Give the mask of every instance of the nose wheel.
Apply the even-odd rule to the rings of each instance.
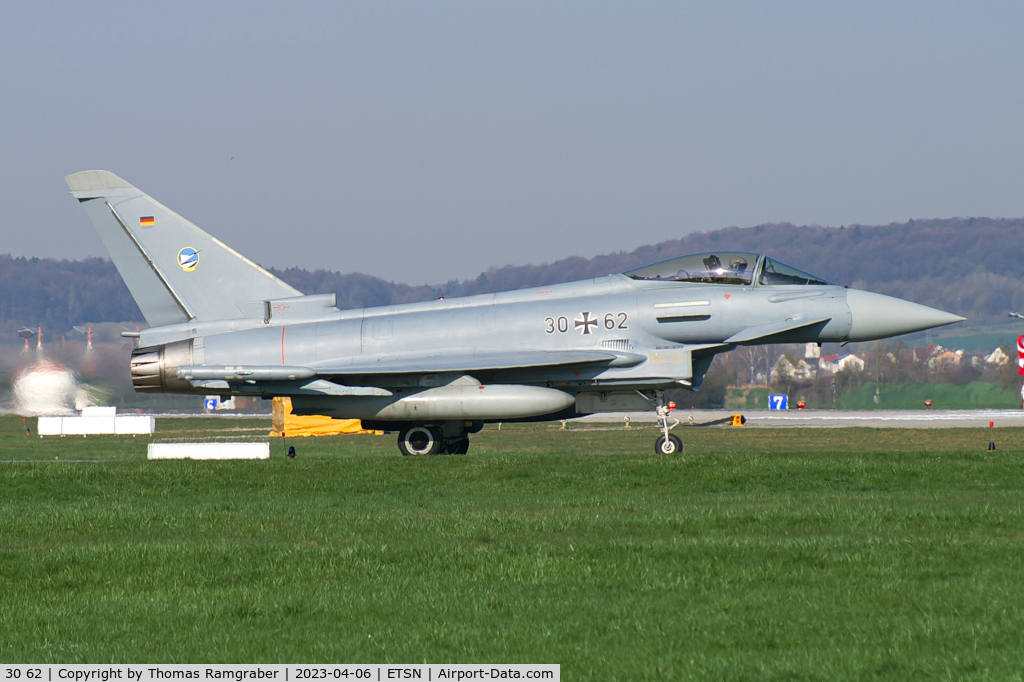
[[[655,453],[662,455],[674,455],[682,452],[682,440],[673,434],[669,434],[667,437],[663,435],[658,438],[655,445]]]

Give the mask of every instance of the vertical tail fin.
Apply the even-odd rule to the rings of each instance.
[[[250,305],[254,301],[301,296],[300,292],[112,173],[100,170],[77,172],[65,178],[73,196],[79,200],[104,243],[113,261],[149,324],[154,327],[194,320],[207,320],[240,318],[262,313],[262,307]]]

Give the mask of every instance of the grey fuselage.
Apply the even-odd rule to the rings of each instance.
[[[473,372],[481,382],[515,383],[576,388],[605,385],[644,388],[694,379],[690,352],[729,350],[726,340],[745,329],[788,320],[828,318],[828,322],[777,335],[772,342],[819,342],[848,340],[853,323],[847,300],[848,290],[838,286],[758,285],[746,286],[640,281],[618,274],[601,278],[510,292],[320,314],[317,319],[290,322],[288,309],[274,315],[264,324],[245,319],[164,327],[143,331],[140,346],[150,346],[193,337],[202,339],[193,365],[292,366],[342,370],[386,359],[391,365],[405,355],[422,370],[425,356],[435,353],[467,355],[516,351],[606,350],[619,353],[626,361],[605,366],[484,369]],[[384,375],[351,375],[345,382],[396,387],[422,384],[422,377],[404,372]],[[280,393],[283,387],[241,386],[243,393]],[[646,358],[633,365],[630,359]]]
[[[703,285],[669,282],[636,282],[620,274],[595,279],[503,293],[336,312],[315,321],[288,323],[286,313],[254,329],[205,336],[205,364],[297,365],[342,368],[350,364],[365,364],[383,356],[393,361],[403,353],[419,355],[426,351],[504,352],[514,350],[605,350],[652,353],[720,343],[748,327],[791,319],[827,317],[831,320],[819,328],[798,331],[777,342],[846,341],[852,326],[851,312],[846,303],[847,290],[840,287]],[[610,367],[592,372],[583,380],[574,369],[559,373],[549,368],[537,376],[519,375],[519,382],[544,384],[554,381],[615,381],[653,375],[645,363],[632,367]],[[149,345],[149,334],[143,333],[142,345]]]

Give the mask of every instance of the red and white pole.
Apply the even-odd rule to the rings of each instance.
[[[1017,340],[1018,360],[1018,374],[1024,376],[1024,335],[1020,335]],[[1022,382],[1021,394],[1022,402],[1022,409],[1024,409],[1024,382]]]

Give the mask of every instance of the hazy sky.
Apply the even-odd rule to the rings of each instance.
[[[0,180],[3,190],[0,254],[69,258],[107,254],[83,212],[68,194],[63,175],[93,167],[112,171],[263,265],[358,271],[413,285],[473,277],[492,265],[533,263],[624,250],[696,231],[780,221],[833,225],[961,216],[1024,217],[1024,3],[880,2],[553,3],[549,2],[418,2],[30,2],[5,4],[0,29]]]

